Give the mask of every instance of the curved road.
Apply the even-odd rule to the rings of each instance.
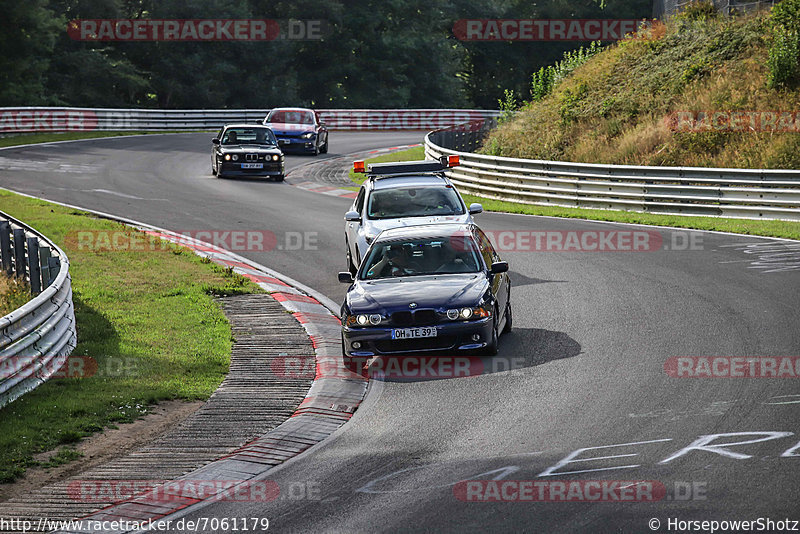
[[[679,356],[771,357],[800,355],[800,249],[794,244],[740,236],[650,228],[663,240],[658,250],[646,252],[504,252],[514,280],[514,331],[501,339],[499,356],[470,368],[480,376],[435,379],[371,380],[367,399],[349,423],[324,442],[269,473],[283,491],[275,502],[215,502],[184,510],[182,517],[268,517],[273,531],[286,532],[445,531],[654,531],[668,531],[670,520],[800,520],[797,503],[800,498],[800,389],[797,378],[673,378],[664,370],[669,358]],[[209,134],[120,138],[0,151],[0,187],[120,215],[174,230],[270,230],[282,244],[287,232],[317,232],[306,249],[240,252],[341,302],[345,289],[335,278],[343,267],[342,216],[351,200],[312,193],[285,184],[215,179],[209,172]],[[463,480],[494,479],[536,482],[532,494],[546,487],[558,501],[559,481],[654,481],[633,486],[645,502],[563,502],[464,502]],[[608,232],[649,230],[638,226],[485,213],[477,221],[489,231],[547,231],[554,235],[583,231]],[[341,153],[422,141],[419,133],[333,133],[331,149]],[[473,498],[490,497],[491,485],[471,485]],[[646,502],[648,489],[664,487],[665,498]],[[288,168],[312,161],[310,157],[289,156]],[[508,498],[516,497],[511,484],[503,486]]]

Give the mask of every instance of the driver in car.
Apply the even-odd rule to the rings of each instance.
[[[370,268],[366,274],[366,278],[374,278],[393,277],[410,275],[416,272],[410,265],[411,261],[408,251],[401,245],[391,245],[380,260]]]

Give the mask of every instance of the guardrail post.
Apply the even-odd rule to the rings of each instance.
[[[51,254],[50,252],[50,248],[46,246],[40,246],[39,249],[39,262],[41,270],[42,284],[42,291],[49,286],[52,280],[48,260]]]
[[[15,276],[19,278],[25,278],[26,271],[25,260],[25,234],[23,229],[14,229],[13,234],[15,269]]]
[[[10,235],[11,229],[10,225],[8,221],[0,221],[0,259],[2,262],[2,268],[6,273],[7,275],[11,276],[12,272],[12,260],[11,239]]]
[[[39,250],[38,239],[35,237],[29,237],[27,240],[28,264],[31,292],[32,295],[36,295],[41,292],[42,287],[41,280],[41,274],[39,260]]]
[[[60,259],[57,257],[52,257],[52,256],[48,258],[48,263],[51,279],[51,280],[55,280],[60,270]]]

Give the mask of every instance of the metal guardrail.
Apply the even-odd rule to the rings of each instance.
[[[0,408],[44,382],[60,369],[76,345],[77,339],[68,259],[62,250],[46,237],[20,221],[0,212],[0,255],[2,269],[6,274],[25,278],[31,284],[31,290],[36,296],[26,304],[0,319]]]
[[[264,120],[270,109],[254,110],[241,109],[233,110],[177,110],[32,107],[0,108],[0,133],[17,133],[102,130],[115,131],[215,130],[227,123],[240,122],[253,123]],[[487,110],[438,109],[318,109],[322,121],[332,130],[429,130],[446,127],[468,121],[496,116],[499,112]]]
[[[463,192],[494,199],[529,204],[565,207],[609,209],[675,215],[692,215],[755,219],[772,219],[800,221],[800,170],[786,170],[641,166],[590,164],[500,157],[474,153],[488,128],[470,124],[430,132],[425,136],[425,157],[435,159],[443,155],[460,155],[460,165],[448,171],[449,178]]]

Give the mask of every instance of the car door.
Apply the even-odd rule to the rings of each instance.
[[[365,187],[362,186],[359,191],[357,196],[352,206],[352,211],[357,211],[362,217],[361,222],[349,221],[346,222],[346,232],[348,245],[350,249],[351,256],[356,264],[357,267],[360,262],[361,258],[358,247],[358,240],[361,227],[363,223],[365,198],[366,194]]]
[[[509,283],[509,279],[507,273],[493,274],[491,282],[492,292],[497,300],[499,313],[504,313],[508,301]],[[502,261],[488,238],[482,230],[475,226],[473,232],[479,246],[481,254],[488,268],[491,268],[492,263]]]
[[[212,144],[212,168],[216,168],[219,152],[220,154],[220,144]],[[219,130],[220,131],[216,134],[216,138],[221,140],[223,131],[224,131],[224,127]]]

